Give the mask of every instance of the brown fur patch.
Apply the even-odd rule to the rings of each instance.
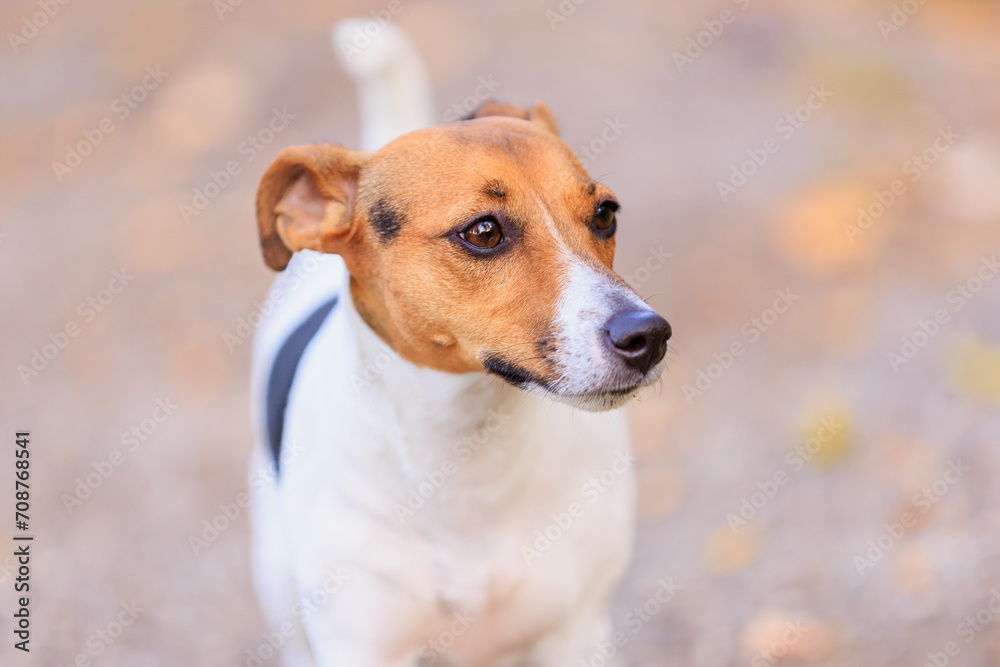
[[[266,263],[275,270],[284,270],[293,252],[306,248],[328,252],[333,249],[329,244],[351,218],[351,210],[359,174],[369,154],[353,151],[329,144],[318,144],[311,146],[295,147],[283,150],[264,174],[258,189],[256,207],[261,245]]]

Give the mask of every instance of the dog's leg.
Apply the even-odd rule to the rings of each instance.
[[[281,664],[285,667],[314,667],[315,663],[312,656],[304,628],[295,615],[296,594],[287,539],[284,533],[282,517],[273,481],[268,481],[255,497],[250,510],[253,523],[252,537],[253,545],[253,574],[259,604],[269,635],[281,637]],[[258,447],[251,469],[257,471],[269,465],[262,447]]]
[[[368,571],[363,564],[333,565],[344,561],[337,558],[318,562],[309,567],[301,562],[297,577],[301,589],[313,587],[324,572],[342,570],[345,574],[342,586],[319,603],[310,607],[304,621],[306,634],[315,659],[315,667],[415,667],[417,658],[415,652],[425,632],[427,610],[426,602],[417,600],[404,587],[387,575]],[[340,520],[346,520],[347,515],[341,515]]]

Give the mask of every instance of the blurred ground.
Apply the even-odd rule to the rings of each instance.
[[[395,22],[407,29],[428,60],[441,119],[488,81],[498,98],[525,104],[543,98],[558,116],[564,138],[623,201],[617,268],[672,323],[675,334],[669,375],[629,409],[640,459],[641,517],[635,562],[613,608],[630,664],[679,666],[1000,664],[1000,365],[1000,281],[990,263],[1000,244],[1000,14],[996,2],[956,0],[890,2],[759,0],[676,3],[451,3],[402,0]],[[64,4],[34,32],[23,23],[42,10],[32,1],[0,4],[5,41],[0,59],[0,286],[6,318],[0,336],[3,439],[22,427],[33,432],[34,648],[29,660],[11,650],[9,616],[0,619],[0,664],[67,665],[82,655],[100,665],[240,665],[263,640],[249,584],[247,518],[239,516],[196,556],[189,541],[242,492],[250,441],[247,400],[249,343],[225,344],[257,307],[271,279],[258,250],[252,207],[256,179],[283,146],[325,139],[355,145],[358,125],[353,90],[331,56],[326,29],[337,19],[386,9],[381,3],[105,2]],[[681,591],[637,625],[635,613],[671,578]],[[143,611],[108,644],[122,605],[134,601]],[[3,609],[12,605],[11,557],[0,554]],[[275,109],[294,116],[265,143]],[[0,497],[12,497],[12,475],[2,474]],[[9,546],[12,527],[4,520],[0,540]],[[67,509],[67,496],[88,496]]]

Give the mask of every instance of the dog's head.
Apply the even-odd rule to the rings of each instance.
[[[612,270],[619,203],[609,188],[592,180],[567,146],[559,139],[549,110],[539,103],[530,110],[488,101],[468,120],[404,134],[374,154],[327,144],[290,148],[282,152],[263,176],[256,201],[263,253],[270,268],[282,271],[295,251],[306,249],[342,255],[350,271],[352,295],[361,317],[400,355],[416,364],[449,372],[486,371],[524,389],[544,392],[557,399],[593,411],[622,405],[637,389],[657,381],[671,331],[668,323],[649,308]]]

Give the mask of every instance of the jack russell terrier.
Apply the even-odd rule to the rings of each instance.
[[[488,100],[462,121],[431,127],[429,85],[413,46],[390,24],[358,55],[344,64],[359,82],[367,153],[323,143],[285,149],[264,173],[256,196],[259,231],[265,262],[280,275],[270,298],[275,310],[256,332],[252,395],[258,444],[251,466],[271,473],[253,477],[254,577],[272,646],[280,646],[285,665],[336,667],[488,666],[577,667],[592,656],[611,628],[606,607],[631,554],[635,486],[625,418],[617,408],[660,377],[671,328],[612,270],[619,203],[610,188],[592,179],[558,136],[551,113],[540,102],[529,110]],[[348,43],[362,23],[348,22],[334,30],[334,45]]]

